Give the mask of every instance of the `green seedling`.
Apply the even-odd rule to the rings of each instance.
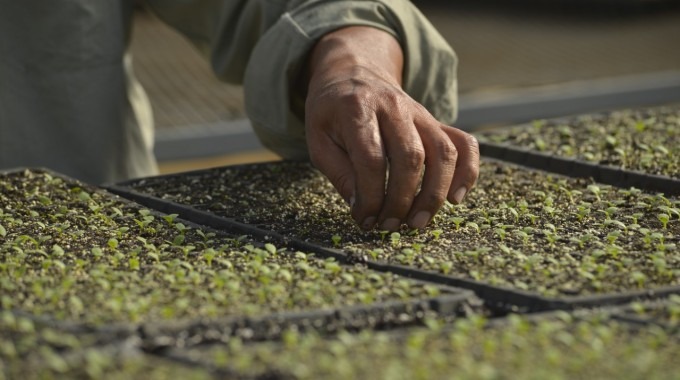
[[[504,229],[500,228],[496,228],[495,230],[494,228],[494,232],[498,237],[501,241],[505,240],[506,235],[506,231]]]
[[[606,237],[609,244],[612,245],[614,244],[621,234],[621,232],[619,231],[611,231],[613,232],[609,232]]]
[[[460,228],[460,224],[464,222],[465,220],[465,219],[458,216],[455,216],[448,219],[453,222],[453,223],[456,227],[456,231],[458,231]]]
[[[390,239],[392,246],[397,246],[399,243],[401,239],[401,234],[398,232],[392,232],[390,235]]]
[[[340,235],[333,235],[331,238],[333,245],[333,246],[337,248],[340,247],[342,238]]]
[[[438,240],[443,232],[441,229],[434,229],[436,230],[432,230],[431,233],[435,240]]]
[[[594,195],[599,202],[601,199],[601,192],[602,192],[600,187],[596,185],[588,185],[587,189]]]
[[[647,276],[643,273],[639,271],[635,271],[631,273],[631,280],[636,283],[638,287],[642,288],[647,280]]]
[[[480,228],[478,224],[473,222],[467,222],[466,225],[466,227],[469,227],[473,229],[478,233],[480,232]]]
[[[178,214],[167,214],[169,215],[164,215],[163,218],[170,226],[174,225],[174,222],[175,220],[178,216]]]

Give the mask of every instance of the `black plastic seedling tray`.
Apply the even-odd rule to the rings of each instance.
[[[624,110],[536,121],[530,124],[507,127],[479,133],[480,149],[483,156],[573,177],[591,178],[596,182],[625,188],[634,187],[649,191],[662,192],[668,195],[680,195],[680,160],[675,149],[680,136],[679,110],[677,106]]]
[[[268,312],[258,315],[234,315],[229,317],[201,318],[177,318],[165,321],[114,322],[95,324],[75,319],[56,319],[48,314],[40,315],[19,309],[8,310],[15,315],[29,319],[37,323],[74,334],[100,334],[103,339],[117,340],[139,334],[145,338],[156,337],[155,332],[164,331],[163,338],[186,336],[190,331],[219,331],[223,338],[232,334],[254,339],[266,339],[273,336],[282,329],[294,326],[301,329],[308,328],[332,331],[339,329],[382,328],[416,323],[427,317],[439,317],[446,318],[460,316],[479,303],[469,290],[452,288],[445,286],[437,286],[439,295],[413,297],[405,300],[377,301],[373,303],[319,308],[313,307],[296,311]],[[205,233],[226,234],[243,237],[245,235],[251,238],[250,243],[261,248],[271,239],[259,230],[236,224],[214,225],[218,231],[197,223],[200,219],[193,218],[197,222],[175,218],[174,222],[181,222],[183,226],[201,230]],[[46,169],[29,169],[22,168],[1,172],[0,175],[17,175],[27,170],[39,173],[43,173],[75,185],[89,186],[71,178]],[[142,205],[107,192],[100,188],[88,187],[88,191],[102,192],[104,196],[114,198],[123,204],[142,209]],[[146,206],[156,210],[150,211],[159,221],[162,217],[163,207]],[[210,339],[211,334],[205,333],[200,338]],[[344,259],[344,255],[334,255],[339,258]],[[419,281],[408,280],[415,284]]]
[[[177,175],[168,175],[128,181],[116,185],[106,186],[108,190],[147,206],[152,207],[166,213],[177,213],[183,218],[218,229],[247,234],[272,241],[283,243],[295,249],[313,252],[322,257],[333,257],[344,263],[359,260],[366,263],[367,267],[380,271],[389,272],[420,280],[473,290],[488,306],[497,310],[528,312],[586,307],[621,304],[640,299],[661,297],[670,294],[680,294],[680,286],[669,286],[615,293],[607,293],[591,295],[547,297],[534,292],[517,289],[506,286],[497,286],[484,282],[453,275],[448,275],[401,265],[368,259],[316,242],[308,241],[255,224],[253,225],[239,222],[237,217],[224,217],[199,209],[200,205],[186,205],[144,194],[130,188],[141,182],[151,182],[158,183],[171,179],[185,176],[196,178],[220,171],[218,168],[190,172]],[[235,170],[251,168],[255,165],[241,165],[228,168]]]
[[[483,141],[479,143],[482,156],[567,176],[585,178],[591,178],[595,182],[601,183],[624,188],[634,187],[639,189],[664,193],[668,195],[680,195],[680,180],[665,176],[655,175],[608,166],[598,164],[582,160],[566,158],[551,154],[521,148],[506,144]]]
[[[402,302],[398,301],[310,311],[280,313],[256,317],[218,319],[201,321],[164,322],[140,325],[140,332],[144,340],[145,351],[157,351],[172,347],[181,347],[222,342],[226,342],[236,336],[244,341],[280,340],[282,332],[291,329],[298,331],[312,331],[322,334],[331,334],[341,331],[357,331],[365,329],[381,330],[418,325],[430,316],[449,319],[465,315],[468,302],[472,302],[473,292],[463,290],[429,299]]]

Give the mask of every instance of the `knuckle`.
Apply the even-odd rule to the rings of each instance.
[[[366,103],[366,96],[362,91],[359,90],[346,93],[339,100],[347,107],[356,109],[360,109],[364,107]]]
[[[476,137],[470,134],[466,134],[465,138],[465,142],[470,151],[476,153],[474,154],[478,154],[479,150],[479,143]]]
[[[479,168],[476,166],[474,166],[470,168],[467,180],[468,189],[472,188],[475,184],[479,176]]]
[[[328,177],[330,181],[339,192],[344,196],[347,191],[351,191],[350,185],[352,182],[352,177],[350,173],[346,172],[338,172]]]
[[[467,182],[470,188],[473,186],[479,176],[480,172],[479,165],[479,144],[476,138],[469,134],[466,140],[471,150],[466,163]]]
[[[386,109],[390,111],[387,114],[387,116],[396,122],[407,122],[409,125],[413,119],[412,109],[410,107],[410,102],[402,95],[398,93],[392,92],[388,92],[384,98],[386,103]]]
[[[368,152],[363,155],[361,163],[358,163],[365,168],[370,171],[385,171],[386,167],[385,159],[382,153],[374,152]]]
[[[397,159],[400,165],[409,170],[419,170],[423,165],[426,156],[424,150],[421,148],[413,145],[409,145],[401,149],[401,153]]]
[[[437,161],[446,164],[454,164],[457,160],[458,154],[458,150],[454,144],[448,139],[441,139],[436,142],[436,150],[435,152]]]
[[[408,193],[402,194],[390,194],[389,203],[397,216],[402,216],[407,213],[412,204],[414,200],[414,194]]]
[[[426,208],[430,210],[437,210],[444,202],[446,198],[447,194],[439,192],[421,192],[418,197],[421,204]]]
[[[404,109],[407,108],[403,106],[405,106],[404,101],[402,94],[398,93],[394,91],[386,91],[382,96],[383,100],[388,104],[396,109]]]
[[[372,103],[370,96],[363,91],[359,90],[348,93],[346,93],[339,97],[336,104],[337,108],[343,110],[344,116],[353,121],[356,126],[361,126],[367,123],[371,118],[374,113]]]
[[[464,170],[460,170],[463,168],[457,168],[455,176],[459,178],[458,181],[464,185],[468,190],[472,188],[475,184],[479,176],[479,167],[476,165],[469,164],[464,167]]]

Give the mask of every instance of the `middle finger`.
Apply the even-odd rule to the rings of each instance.
[[[380,127],[389,164],[389,171],[385,198],[379,218],[379,225],[382,230],[394,231],[399,229],[400,225],[404,222],[410,210],[420,182],[424,164],[425,154],[423,145],[411,118],[402,118],[386,117],[381,120]]]

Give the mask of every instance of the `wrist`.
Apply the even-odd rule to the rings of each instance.
[[[339,80],[361,77],[364,72],[368,71],[397,86],[401,86],[403,66],[403,53],[397,40],[390,34],[382,30],[370,27],[354,26],[337,30],[327,34],[320,39],[309,54],[305,78],[307,87],[310,92],[318,85]]]

